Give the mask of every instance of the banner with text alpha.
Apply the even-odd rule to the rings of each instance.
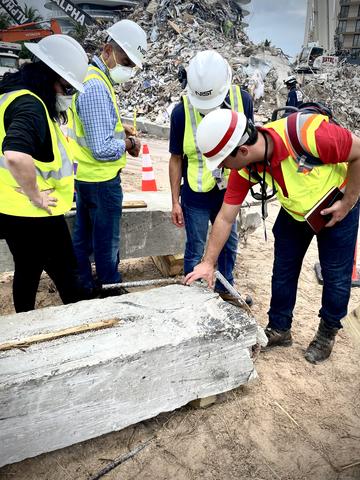
[[[69,0],[50,0],[54,3],[76,23],[82,26],[88,25],[92,25],[97,22],[89,15],[81,9],[75,5]]]
[[[25,15],[24,11],[21,8],[17,3],[16,0],[0,0],[0,7],[2,7],[14,21],[16,23],[20,25],[21,25],[28,22],[29,20]]]

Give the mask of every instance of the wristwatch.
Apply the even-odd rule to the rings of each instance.
[[[131,147],[130,150],[131,150],[135,149],[136,145],[136,142],[134,137],[133,136],[129,136],[128,139],[128,141],[129,139],[131,143]]]

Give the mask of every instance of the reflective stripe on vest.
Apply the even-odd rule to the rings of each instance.
[[[82,122],[76,111],[76,105],[77,93],[73,98],[72,105],[68,113],[68,137],[70,138],[75,160],[78,164],[76,176],[77,180],[92,182],[100,182],[109,180],[115,177],[120,169],[126,165],[126,152],[119,159],[114,161],[101,161],[96,159],[87,144]],[[105,85],[108,90],[112,100],[118,120],[113,133],[113,138],[120,140],[126,140],[126,135],[121,120],[119,111],[117,105],[115,92],[111,83],[105,74],[97,67],[90,65],[84,82],[94,79],[101,81]],[[94,115],[97,115],[95,110]]]
[[[273,129],[281,138],[289,153],[288,157],[282,161],[280,165],[287,191],[288,197],[285,196],[278,183],[275,181],[277,192],[277,197],[281,204],[295,220],[304,221],[304,215],[334,186],[341,188],[346,180],[347,172],[347,163],[325,164],[315,167],[310,171],[303,172],[298,170],[298,164],[295,160],[286,131],[287,118],[284,118],[268,124],[264,128]],[[311,151],[312,155],[319,157],[317,149],[315,133],[323,121],[328,121],[328,117],[317,114],[306,119],[302,126],[299,137],[304,145]],[[243,169],[238,173],[247,180],[249,176],[247,169]],[[269,173],[266,173],[266,183],[272,187],[272,179]]]
[[[196,135],[197,127],[202,118],[198,111],[190,103],[187,96],[182,96],[185,114],[185,127],[183,145],[183,152],[187,157],[188,164],[187,171],[187,177],[191,189],[196,192],[207,192],[213,189],[216,184],[216,180],[206,166],[206,159],[203,157],[196,144]],[[232,110],[239,112],[243,112],[243,104],[240,87],[232,85],[229,91],[230,102]],[[225,177],[229,176],[230,170],[225,169]]]
[[[51,208],[53,215],[61,215],[70,210],[72,205],[74,184],[72,155],[69,145],[58,124],[51,120],[45,105],[38,96],[27,90],[19,90],[7,93],[0,96],[0,139],[1,145],[6,135],[4,124],[4,117],[6,109],[15,99],[23,95],[31,95],[40,101],[43,106],[45,111],[51,137],[54,160],[50,162],[43,162],[33,159],[36,172],[36,179],[37,185],[40,191],[53,189],[51,196],[57,198],[57,206]],[[15,179],[8,168],[3,155],[0,155],[0,212],[9,215],[31,217],[45,217],[49,215],[46,211],[32,205],[28,198],[25,194],[19,192],[19,186]]]

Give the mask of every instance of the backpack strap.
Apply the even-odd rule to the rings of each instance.
[[[303,112],[300,112],[289,115],[286,120],[286,133],[288,138],[295,162],[298,164],[298,173],[307,173],[313,169],[314,167],[324,165],[319,158],[311,154],[301,141],[301,130],[302,126],[311,114]]]

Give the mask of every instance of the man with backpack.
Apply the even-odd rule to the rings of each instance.
[[[337,189],[344,192],[343,197],[328,207],[326,202],[317,216],[322,220],[323,215],[327,217],[326,226],[316,233],[321,267],[324,282],[319,327],[315,337],[306,350],[305,357],[310,363],[318,363],[330,357],[337,332],[341,327],[340,321],[346,314],[350,295],[353,260],[358,228],[359,214],[360,172],[360,139],[330,120],[329,116],[305,110],[257,128],[240,113],[223,110],[218,110],[207,115],[197,129],[197,145],[206,158],[209,170],[224,167],[232,169],[223,205],[216,219],[203,261],[184,280],[188,285],[199,278],[205,278],[212,287],[215,263],[243,201],[254,184],[260,183],[264,201],[266,201],[265,183],[274,189],[282,207],[274,224],[275,249],[272,282],[272,292],[267,329],[268,347],[292,345],[291,326],[297,291],[298,280],[304,256],[315,233],[304,217],[332,190]]]

